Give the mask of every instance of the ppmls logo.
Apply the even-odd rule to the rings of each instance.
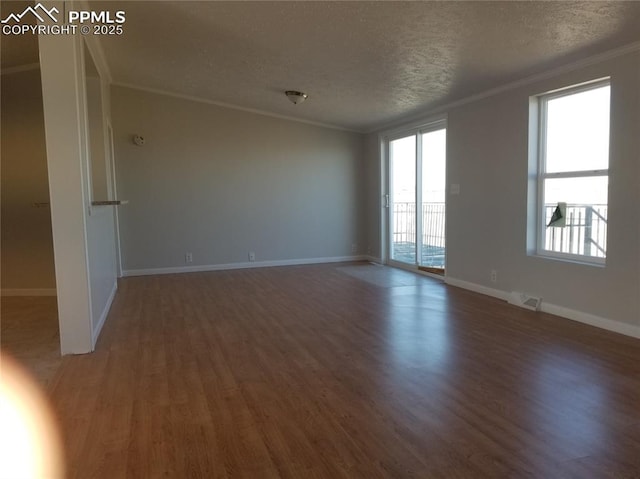
[[[59,13],[59,11],[55,6],[51,10],[47,10],[40,2],[34,7],[28,6],[21,14],[17,14],[13,13],[9,14],[6,19],[1,20],[1,24],[7,24],[12,20],[17,23],[20,23],[22,19],[27,13],[31,13],[40,23],[44,23],[45,19],[38,13],[40,12],[49,17],[52,21],[57,22],[57,18],[53,15]]]
[[[125,21],[125,11],[118,11],[113,14],[108,11],[78,11],[72,10],[67,12],[67,23],[59,25],[57,16],[60,12],[55,6],[49,10],[40,3],[36,3],[35,7],[29,6],[21,13],[12,13],[0,21],[2,25],[2,33],[6,35],[36,34],[45,35],[63,35],[74,34],[78,31],[84,35],[92,34],[99,35],[119,35],[123,33],[123,25]],[[36,25],[31,25],[29,20],[36,19]],[[55,23],[46,25],[47,18]]]

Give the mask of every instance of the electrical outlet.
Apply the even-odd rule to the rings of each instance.
[[[491,282],[495,283],[496,281],[497,283],[497,270],[491,270],[490,275]]]
[[[193,256],[191,252],[187,252],[186,254],[185,252],[185,263],[192,263],[193,261]]]
[[[351,251],[352,253],[356,253],[358,248],[356,243],[353,243],[351,246]]]
[[[255,252],[251,251],[248,254],[248,258],[250,262],[256,261],[255,260]]]

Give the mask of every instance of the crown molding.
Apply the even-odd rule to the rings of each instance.
[[[405,117],[388,123],[384,126],[372,129],[366,131],[367,134],[376,133],[382,133],[398,129],[408,124],[419,122],[424,118],[445,112],[451,109],[481,100],[512,90],[584,68],[640,50],[640,41],[598,54],[558,67],[517,80],[461,99],[428,109],[423,110],[422,112]]]
[[[319,127],[343,131],[353,133],[364,134],[365,132],[361,130],[356,130],[343,127],[336,125],[313,121],[285,115],[269,112],[264,110],[249,108],[223,102],[216,101],[199,97],[172,92],[160,89],[145,87],[133,84],[121,82],[113,82],[112,85],[176,98],[220,107],[270,117],[306,124]]]

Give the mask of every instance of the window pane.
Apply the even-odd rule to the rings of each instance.
[[[608,168],[609,158],[609,109],[610,89],[609,85],[597,88],[548,100],[547,104],[546,133],[546,172],[552,172],[596,170]]]
[[[422,134],[422,245],[420,265],[432,268],[444,270],[445,264],[445,197],[446,175],[446,129],[432,131]]]
[[[544,249],[550,251],[606,258],[607,222],[607,201],[608,177],[604,176],[597,177],[548,179],[544,180]],[[559,201],[567,204],[565,215],[566,227],[547,227]]]

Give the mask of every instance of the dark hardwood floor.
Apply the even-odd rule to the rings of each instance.
[[[65,438],[69,477],[86,478],[413,478],[640,478],[640,341],[545,314],[525,311],[496,300],[406,272],[362,263],[347,265],[324,265],[126,278],[122,282],[95,354],[65,357],[49,392]]]

